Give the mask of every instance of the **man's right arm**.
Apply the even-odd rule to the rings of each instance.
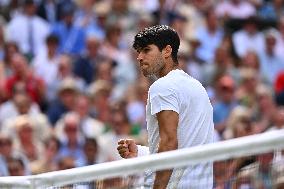
[[[118,141],[118,145],[117,150],[121,157],[126,159],[128,158],[132,158],[134,157],[148,155],[149,153],[149,148],[145,146],[137,145],[136,145],[134,140],[132,139],[122,139]]]
[[[138,157],[148,155],[150,154],[149,149],[149,147],[140,145],[137,145],[138,151]]]
[[[138,148],[134,141],[135,140],[129,139],[122,139],[118,141],[118,145],[117,148],[118,152],[122,158],[128,159],[129,158],[137,157],[138,155]]]

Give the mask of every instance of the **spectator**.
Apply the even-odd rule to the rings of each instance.
[[[14,123],[17,119],[18,116],[25,115],[29,117],[29,119],[35,123],[35,135],[38,141],[39,140],[45,140],[49,135],[51,131],[50,130],[50,126],[46,115],[41,113],[37,105],[31,102],[30,98],[25,94],[23,94],[19,93],[14,96],[13,100],[4,103],[0,109],[1,121],[2,129],[1,127],[1,132],[7,133],[12,136],[14,136],[15,130]]]
[[[86,47],[86,52],[79,57],[74,63],[74,74],[78,77],[82,78],[88,86],[96,77],[96,69],[98,62],[100,58],[98,51],[99,51],[100,43],[101,43],[99,39],[98,40],[95,36],[89,35],[86,40],[86,44],[87,48]]]
[[[101,160],[99,160],[99,147],[97,142],[95,138],[86,138],[83,149],[84,150],[84,154],[82,162],[83,162],[82,165],[84,166],[91,165],[99,163],[101,163]]]
[[[107,124],[110,119],[111,115],[110,110],[110,97],[112,90],[111,84],[109,81],[101,80],[96,80],[96,81],[92,83],[88,89],[89,95],[90,93],[91,103],[91,109],[94,117],[105,124]]]
[[[263,5],[259,8],[257,12],[258,12],[258,16],[262,19],[267,22],[272,22],[270,23],[275,24],[277,22],[278,18],[284,14],[284,4],[282,0],[273,0],[264,2],[263,1]]]
[[[80,119],[78,114],[70,112],[65,115],[63,119],[63,132],[61,136],[59,132],[57,125],[55,129],[56,133],[56,134],[60,142],[60,146],[61,146],[58,153],[59,157],[59,158],[68,157],[72,157],[75,161],[75,166],[81,166],[82,162],[80,161],[83,156],[83,149],[84,139],[82,131],[80,129]]]
[[[60,1],[52,0],[48,0],[44,1],[41,1],[41,2],[38,7],[37,11],[37,15],[45,20],[51,25],[60,20],[60,15],[59,11],[60,7],[60,3],[57,3]]]
[[[9,174],[8,163],[9,159],[14,159],[12,158],[20,159],[23,161],[24,165],[24,173],[25,175],[29,175],[30,173],[29,162],[26,156],[18,151],[16,151],[14,146],[14,142],[12,139],[12,137],[3,133],[0,133],[0,146],[1,144],[0,153],[0,164],[1,162],[0,167],[1,175],[9,176]]]
[[[210,64],[206,64],[202,65],[201,69],[202,71],[201,78],[202,84],[206,86],[207,87],[214,86],[214,83],[218,77],[225,74],[230,75],[235,81],[237,85],[239,72],[238,69],[234,66],[234,62],[232,56],[231,58],[229,50],[225,45],[221,45],[221,46],[217,48],[214,54],[214,61]]]
[[[255,74],[258,73],[253,69],[241,69],[240,72],[240,83],[238,88],[237,89],[235,94],[239,104],[246,106],[250,108],[254,108],[257,102],[256,97],[257,86],[260,84],[259,75]]]
[[[197,50],[201,44],[199,40],[195,37],[191,37],[193,38],[187,39],[189,41],[185,41],[189,44],[184,44],[184,46],[181,46],[179,52],[180,63],[180,67],[186,72],[196,79],[202,81],[203,78],[202,77],[203,75],[201,69],[205,62],[202,60],[200,58],[197,53]]]
[[[16,93],[11,100],[7,101],[4,103],[0,105],[0,122],[2,125],[2,130],[10,119],[11,120],[16,117],[20,115],[27,114],[32,115],[34,116],[39,114],[40,112],[40,110],[37,104],[32,102],[30,98],[27,94],[23,93]]]
[[[91,111],[90,110],[91,105],[89,97],[82,94],[80,94],[77,98],[76,96],[76,101],[74,107],[73,113],[79,116],[79,129],[84,137],[92,138],[96,138],[100,136],[105,130],[105,126],[104,123],[90,116]],[[59,120],[56,124],[56,129],[57,133],[61,133],[58,135],[63,135],[64,121],[64,116],[63,118]]]
[[[200,43],[200,45],[197,49],[197,56],[202,60],[207,63],[212,63],[214,58],[214,54],[216,49],[221,43],[224,36],[223,30],[220,25],[218,21],[218,19],[213,9],[209,9],[205,14],[205,23],[204,27],[201,27],[197,29],[197,31],[196,35],[197,39]]]
[[[74,80],[76,86],[79,91],[81,91],[86,88],[85,87],[86,84],[83,79],[82,79],[74,74],[72,70],[73,70],[73,62],[72,57],[66,54],[62,54],[59,58],[58,69],[57,75],[55,80],[53,84],[52,84],[55,90],[52,90],[56,92],[58,89],[58,85],[64,80],[69,78],[70,79]]]
[[[78,11],[76,12],[75,19],[74,23],[78,26],[82,28],[87,34],[91,34],[97,36],[95,37],[101,40],[104,38],[105,34],[103,29],[97,22],[97,18],[96,11],[94,11],[95,7],[97,6],[97,2],[94,0],[86,0],[81,2],[77,4],[79,4]]]
[[[31,162],[41,159],[43,155],[43,146],[41,142],[36,138],[34,133],[35,131],[35,126],[29,118],[29,117],[24,115],[17,117],[17,118],[14,123],[15,130],[17,134],[15,138],[15,149],[20,152],[24,154],[28,159]]]
[[[227,124],[227,119],[229,116],[232,110],[237,106],[237,102],[235,97],[234,94],[236,86],[232,77],[228,75],[223,75],[217,80],[216,87],[216,96],[219,97],[213,105],[213,120],[215,125],[215,129],[217,130],[219,137],[221,137],[223,132],[226,128]]]
[[[7,163],[8,165],[9,176],[25,176],[26,174],[25,175],[24,163],[21,159],[15,158],[10,158]]]
[[[119,25],[121,28],[123,33],[124,32],[134,29],[137,22],[137,16],[129,7],[129,0],[114,0],[116,1],[111,1],[111,10],[108,15],[107,18],[107,25]]]
[[[117,58],[122,51],[121,41],[122,37],[122,30],[121,26],[117,25],[109,25],[106,29],[106,37],[102,44],[102,46],[100,50],[100,52],[102,55],[107,57],[113,60],[117,60]]]
[[[152,14],[154,18],[154,25],[163,24],[169,25],[171,21],[171,17],[173,12],[175,15],[175,11],[174,9],[177,4],[177,1],[161,0],[159,0],[158,3],[158,5],[154,11],[152,11]]]
[[[46,97],[48,102],[50,102],[55,99],[55,96],[54,91],[57,89],[53,88],[58,73],[59,63],[59,56],[57,52],[58,44],[58,40],[57,36],[53,35],[49,35],[46,39],[46,45],[47,49],[42,51],[42,52],[37,54],[32,61],[32,67],[34,72],[38,77],[42,77],[46,85],[47,90],[46,93]]]
[[[104,134],[100,136],[98,140],[99,143],[102,147],[107,146],[109,147],[103,149],[108,158],[109,159],[106,160],[111,161],[122,159],[121,158],[118,153],[113,153],[116,149],[117,145],[117,141],[122,138],[129,138],[132,134],[133,128],[128,119],[127,114],[125,108],[122,104],[114,105],[114,106],[111,111],[112,116],[108,125],[110,130]]]
[[[278,72],[284,71],[284,60],[281,59],[276,53],[277,32],[275,29],[274,29],[270,29],[265,32],[265,49],[259,54],[260,60],[260,72],[261,70],[263,76],[268,80],[270,85],[272,85],[275,81],[276,76],[280,73]]]
[[[273,98],[273,94],[271,90],[268,86],[263,85],[259,85],[256,90],[256,94],[257,102],[255,108],[254,106],[253,115],[255,121],[254,128],[255,133],[260,133],[264,132],[273,126],[274,119],[277,112],[277,108]]]
[[[58,91],[58,97],[49,107],[47,113],[50,123],[53,125],[60,119],[63,114],[74,109],[76,98],[78,93],[78,89],[74,80],[70,78],[66,78],[60,83]]]
[[[240,77],[242,70],[249,69],[254,70],[255,74],[258,75],[260,82],[262,82],[264,84],[271,85],[267,77],[261,73],[261,65],[259,55],[254,51],[249,50],[240,60],[238,64],[239,64],[238,71],[238,75],[237,79],[239,83],[240,81]]]
[[[186,17],[183,16],[183,15],[176,12],[174,12],[170,15],[169,22],[170,27],[172,27],[178,34],[180,36],[181,44],[185,41],[186,37],[185,39],[185,30],[184,30],[186,22],[187,22]]]
[[[7,158],[11,156],[9,155],[12,154],[12,141],[10,137],[9,136],[2,133],[0,133],[0,165],[0,175],[3,176],[8,176],[9,174],[8,168],[7,165]]]
[[[43,101],[45,97],[45,85],[42,79],[34,75],[32,71],[27,62],[27,60],[23,55],[19,54],[14,54],[11,60],[12,76],[8,77],[5,84],[8,97],[12,97],[13,93],[13,89],[14,89],[16,85],[24,92],[25,92],[29,95],[32,100],[40,105]]]
[[[17,16],[21,13],[22,5],[20,1],[16,0],[5,0],[0,2],[0,15],[8,22],[13,18]]]
[[[79,55],[85,48],[85,31],[74,23],[75,6],[73,3],[68,3],[63,6],[62,7],[61,11],[62,15],[62,19],[58,22],[53,25],[51,30],[53,30],[51,32],[59,38],[59,52],[69,54],[75,56]]]
[[[127,51],[121,43],[123,38],[122,37],[122,31],[123,31],[121,27],[116,25],[111,25],[113,26],[109,26],[106,30],[106,38],[102,45],[101,51],[102,55],[116,62],[117,64],[115,68],[114,67],[113,75],[115,82],[115,86],[116,88],[113,93],[116,100],[123,96],[123,94],[130,84],[134,82],[136,78],[137,71],[136,67],[131,59],[129,51]]]
[[[102,59],[98,62],[96,70],[96,77],[94,81],[95,82],[99,80],[107,81],[108,82],[112,85],[113,91],[115,90],[115,86],[117,82],[116,79],[115,77],[114,79],[114,75],[116,64],[117,66],[116,62],[112,61],[111,59],[105,58],[103,59]],[[113,95],[114,91],[113,93],[112,91],[112,97]]]
[[[204,27],[205,23],[205,20],[203,12],[199,7],[201,6],[198,6],[199,3],[202,4],[202,2],[197,0],[185,0],[178,4],[177,5],[177,12],[184,16],[185,16],[186,20],[187,20],[185,28],[185,37],[188,39],[190,39],[196,36],[197,34],[197,28],[201,28]],[[210,1],[202,1],[206,3]]]
[[[12,19],[9,23],[7,27],[8,40],[11,41],[15,41],[19,47],[22,53],[26,55],[30,58],[37,54],[40,50],[44,48],[44,42],[46,38],[50,31],[50,29],[48,23],[46,22],[41,18],[36,15],[36,8],[37,10],[36,4],[32,1],[34,0],[24,0],[23,14],[20,14]],[[21,32],[19,32],[19,28],[21,28]]]
[[[4,66],[4,71],[5,77],[9,77],[12,73],[11,68],[12,70],[11,66],[12,62],[11,64],[12,59],[15,54],[19,53],[19,49],[17,44],[14,42],[6,42],[4,46],[4,60],[3,58]]]
[[[105,1],[97,1],[95,5],[94,10],[97,19],[95,20],[97,21],[96,26],[98,27],[92,27],[87,30],[87,34],[93,34],[98,38],[102,40],[105,38],[107,25],[108,25],[107,20],[108,15],[110,11],[111,11],[109,2]]]
[[[233,34],[232,38],[234,47],[236,51],[236,53],[238,57],[242,57],[249,51],[255,51],[256,53],[260,53],[263,51],[264,47],[264,38],[263,34],[259,32],[257,27],[258,25],[258,21],[256,17],[251,17],[247,19],[246,19],[244,23],[243,28]]]
[[[49,138],[45,141],[44,146],[45,147],[42,159],[40,159],[31,163],[31,168],[32,174],[38,174],[53,171],[57,170],[57,167],[56,162],[58,158],[58,152],[60,148],[60,144],[56,137],[52,137],[50,138]]]
[[[148,80],[144,80],[142,78],[138,85],[134,85],[129,87],[127,94],[126,103],[126,107],[127,117],[128,117],[131,124],[137,127],[138,127],[139,130],[146,129],[145,115],[146,109],[145,111],[145,106],[147,101],[149,84]]]
[[[218,4],[217,3],[216,12],[217,16],[222,18],[227,19],[233,18],[236,19],[245,19],[256,14],[256,9],[249,1],[241,0],[227,0],[229,1],[224,1]]]
[[[253,127],[251,119],[252,119],[251,111],[246,107],[244,106],[236,106],[231,112],[229,116],[227,121],[225,130],[223,134],[223,137],[225,140],[235,138],[246,136],[253,134]]]
[[[258,54],[254,51],[247,51],[245,55],[241,59],[239,67],[241,68],[248,69],[252,69],[256,71],[258,73],[259,73],[261,68],[259,67],[261,67],[259,58]]]
[[[80,129],[84,135],[86,137],[91,138],[89,137],[94,138],[99,137],[105,130],[105,128],[104,123],[100,122],[100,121],[95,119],[90,116],[91,102],[89,97],[84,95],[81,95],[77,97],[75,105],[74,112],[78,113],[78,114],[80,118]]]

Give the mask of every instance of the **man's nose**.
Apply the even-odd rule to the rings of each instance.
[[[139,53],[137,57],[137,59],[139,62],[142,61],[143,58],[141,53]]]

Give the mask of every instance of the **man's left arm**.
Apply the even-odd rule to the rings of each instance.
[[[156,114],[158,122],[159,128],[160,140],[159,144],[158,153],[168,151],[175,150],[178,148],[177,131],[178,124],[179,120],[179,116],[177,112],[170,110],[164,110],[162,111],[161,111]],[[167,170],[157,171],[154,183],[154,189],[165,189],[167,186],[172,173],[172,168],[171,170]]]

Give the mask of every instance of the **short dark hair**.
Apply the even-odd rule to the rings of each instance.
[[[159,49],[161,51],[168,45],[170,45],[172,49],[172,54],[171,54],[173,61],[177,63],[178,61],[177,56],[180,43],[180,39],[176,31],[170,27],[166,25],[157,25],[146,28],[138,33],[136,35],[134,39],[133,47],[135,50],[139,50],[147,46],[152,44],[156,45]]]
[[[47,36],[46,39],[46,43],[58,44],[59,42],[59,37],[58,39],[57,35],[53,34],[51,34]]]
[[[26,0],[22,3],[26,6],[31,5],[34,5],[35,4],[34,0]]]

